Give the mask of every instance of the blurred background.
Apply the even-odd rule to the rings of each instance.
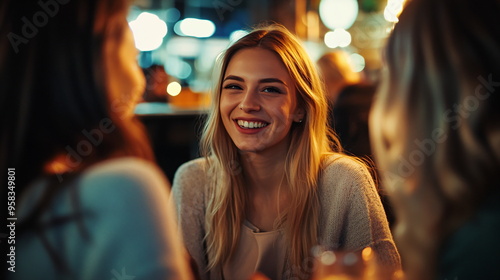
[[[150,133],[159,163],[171,180],[179,164],[198,156],[197,144],[200,124],[205,110],[210,102],[208,94],[212,85],[213,67],[217,56],[233,42],[248,32],[254,26],[268,22],[276,22],[282,24],[299,37],[314,63],[325,53],[341,49],[348,54],[350,63],[354,71],[361,72],[368,81],[377,84],[381,65],[381,50],[402,8],[404,0],[188,0],[135,0],[128,16],[128,20],[136,41],[136,47],[140,50],[139,63],[144,70],[148,83],[143,102],[137,106],[136,112],[144,122]]]

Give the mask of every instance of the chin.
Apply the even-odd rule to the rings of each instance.
[[[239,152],[244,153],[258,153],[264,150],[264,148],[262,147],[255,147],[255,145],[252,146],[242,145],[237,146]]]

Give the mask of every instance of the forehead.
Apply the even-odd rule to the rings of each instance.
[[[235,75],[249,80],[254,79],[277,78],[285,82],[289,85],[292,84],[292,79],[286,67],[277,54],[269,50],[256,47],[252,48],[248,48],[240,50],[233,55],[229,62],[225,75]]]

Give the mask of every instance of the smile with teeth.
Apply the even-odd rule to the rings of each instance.
[[[237,120],[237,124],[242,128],[249,129],[261,128],[266,126],[269,124],[264,122],[247,121],[241,120]]]

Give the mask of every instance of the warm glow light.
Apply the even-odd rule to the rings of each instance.
[[[364,261],[370,261],[374,256],[373,250],[369,247],[367,247],[362,250],[362,257]]]
[[[399,20],[398,18],[401,13],[402,12],[405,0],[388,0],[387,4],[384,10],[384,17],[387,21],[392,22],[398,22]]]
[[[141,51],[151,51],[156,49],[161,46],[163,42],[163,38],[167,33],[168,29],[166,23],[157,16],[151,13],[143,12],[134,20],[129,23],[129,25],[133,33],[135,40],[136,48]]]
[[[209,20],[205,20],[194,18],[187,18],[180,21],[175,24],[174,30],[178,35],[183,36],[188,36],[200,38],[206,38],[212,36],[215,32],[216,28],[214,23]]]
[[[308,11],[306,15],[307,36],[309,41],[316,41],[320,36],[320,20],[317,12],[313,11]]]
[[[177,82],[171,82],[167,87],[167,93],[172,96],[176,96],[179,95],[182,89],[181,85]]]
[[[351,42],[352,38],[350,34],[350,33],[343,29],[339,28],[338,28],[333,31],[330,31],[325,34],[324,41],[326,45],[330,48],[343,47],[347,47]]]
[[[348,29],[352,26],[356,19],[358,14],[358,4],[357,0],[321,0],[319,7],[319,11],[320,17],[326,27],[330,28],[332,30],[339,28]]]

